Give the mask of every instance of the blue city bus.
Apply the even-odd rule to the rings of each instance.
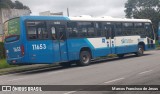
[[[132,53],[137,55],[135,56],[142,56],[144,51],[154,49],[155,47],[155,37],[151,21],[147,19],[125,19],[119,18],[103,17],[99,17],[95,18],[90,16],[68,17],[60,16],[22,16],[20,17],[14,18],[7,21],[4,24],[5,45],[7,61],[10,64],[17,65],[26,64],[48,64],[59,63],[64,66],[67,66],[74,62],[78,65],[85,66],[90,64],[92,59],[103,56],[106,56],[110,54],[117,54],[121,59],[124,55]]]

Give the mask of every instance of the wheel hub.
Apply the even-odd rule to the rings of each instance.
[[[82,58],[83,62],[86,63],[87,63],[89,59],[85,54]]]

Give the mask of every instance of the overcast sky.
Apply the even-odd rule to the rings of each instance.
[[[32,15],[39,15],[39,12],[49,11],[54,12],[64,12],[65,17],[67,14],[67,8],[69,8],[70,16],[88,15],[95,16],[95,17],[100,16],[104,16],[121,17],[125,17],[124,9],[124,3],[128,0],[18,0],[21,2],[25,5],[29,6],[32,12]],[[16,0],[11,0],[14,1]]]

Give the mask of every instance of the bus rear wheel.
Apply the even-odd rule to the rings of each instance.
[[[91,55],[89,51],[81,51],[80,54],[80,58],[79,56],[80,59],[78,63],[77,61],[77,65],[84,66],[86,66],[90,64],[91,60]]]
[[[138,49],[136,53],[135,53],[137,57],[138,55],[138,57],[143,55],[144,53],[144,47],[142,45],[138,45]]]

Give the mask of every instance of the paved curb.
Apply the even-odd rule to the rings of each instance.
[[[8,74],[17,73],[28,71],[36,70],[40,69],[53,67],[59,65],[57,64],[49,64],[51,65],[47,64],[41,64],[39,65],[26,65],[15,67],[8,68],[2,69],[0,69],[0,75],[4,75]]]

